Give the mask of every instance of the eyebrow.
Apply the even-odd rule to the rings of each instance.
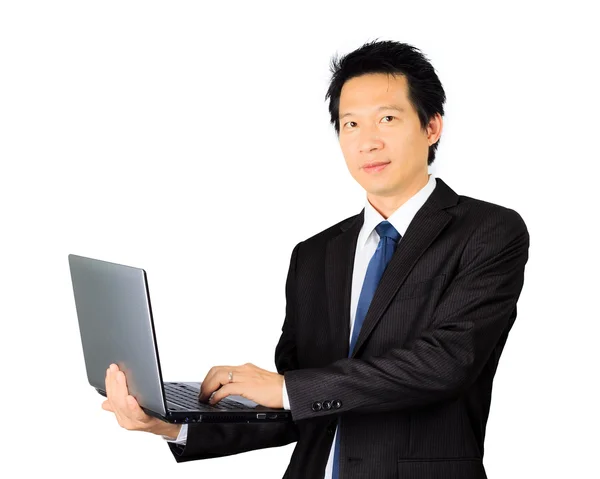
[[[384,110],[395,110],[399,112],[405,112],[405,109],[401,107],[394,105],[383,105],[385,106],[381,106],[375,111],[378,112]],[[351,112],[347,112],[340,116],[340,120],[347,116],[353,115],[355,114]]]

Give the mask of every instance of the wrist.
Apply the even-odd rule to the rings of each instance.
[[[182,425],[178,424],[171,424],[157,419],[157,423],[149,428],[149,432],[158,435],[165,436],[171,439],[175,440],[178,436],[181,429]]]

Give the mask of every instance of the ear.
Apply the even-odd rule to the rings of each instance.
[[[427,127],[427,134],[429,145],[430,146],[436,143],[440,138],[443,127],[443,120],[442,116],[437,112],[431,119]]]

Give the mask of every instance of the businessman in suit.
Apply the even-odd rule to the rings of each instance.
[[[125,377],[114,364],[107,370],[107,399],[102,407],[115,413],[122,427],[162,434],[177,462],[217,457],[297,442],[284,478],[321,479],[388,478],[417,479],[486,479],[483,463],[485,430],[490,406],[492,383],[504,345],[517,313],[516,304],[522,290],[530,236],[522,217],[512,209],[458,194],[440,178],[428,173],[441,135],[445,92],[432,66],[416,48],[406,44],[385,41],[368,43],[332,64],[332,79],[327,94],[331,116],[350,174],[366,191],[365,207],[358,213],[297,244],[293,249],[286,282],[286,313],[275,355],[276,373],[250,365],[212,367],[202,384],[200,400],[215,403],[229,395],[241,395],[265,406],[290,408],[293,422],[273,424],[210,424],[168,425],[145,415],[127,391]]]

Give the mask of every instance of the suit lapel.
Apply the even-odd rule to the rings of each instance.
[[[436,187],[430,196],[414,217],[400,242],[379,283],[362,325],[352,356],[355,357],[362,346],[381,318],[385,310],[396,293],[400,288],[416,263],[422,255],[449,223],[452,217],[445,209],[456,204],[459,196],[439,178],[436,178]]]
[[[420,257],[441,232],[451,219],[450,215],[444,211],[436,211],[425,214],[421,208],[410,224],[404,236],[400,241],[394,254],[383,274],[375,292],[361,328],[352,356],[355,357],[357,353],[377,324],[391,301]]]
[[[457,204],[458,196],[441,178],[436,178],[436,187],[421,209],[416,214],[399,244],[380,281],[360,331],[352,356],[355,357],[379,321],[390,302],[418,260],[451,220],[452,216],[443,209]],[[334,358],[348,357],[349,347],[349,327],[352,278],[357,239],[364,221],[364,208],[360,214],[347,220],[340,225],[342,232],[328,242],[326,256],[326,283],[329,313],[334,333],[335,347]]]
[[[352,278],[356,246],[358,238],[364,219],[364,208],[359,214],[342,223],[341,228],[343,232],[329,240],[327,244],[325,273],[326,277],[326,292],[331,330],[335,343],[334,358],[348,357],[349,349],[349,324]]]

